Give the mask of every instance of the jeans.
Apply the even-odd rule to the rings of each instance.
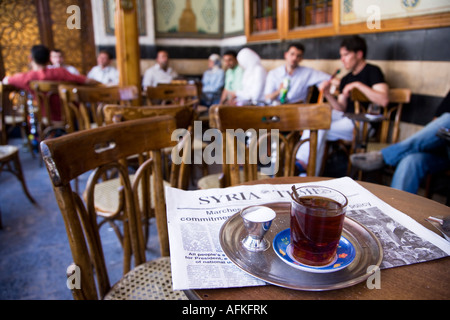
[[[406,139],[381,150],[385,163],[392,166],[397,166],[391,183],[391,187],[413,193],[417,193],[422,179],[428,174],[432,174],[446,169],[450,167],[450,160],[447,153],[446,146],[446,141],[436,135],[439,129],[443,127],[450,128],[450,113],[444,113],[438,118],[426,125],[423,129]]]

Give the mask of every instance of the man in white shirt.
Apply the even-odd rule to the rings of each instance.
[[[80,74],[78,70],[73,66],[64,64],[64,56],[62,51],[58,49],[54,49],[50,51],[50,59],[51,65],[48,66],[48,68],[60,68],[60,67],[64,68],[72,74],[78,75]]]
[[[93,79],[106,85],[119,85],[119,74],[118,70],[114,67],[110,65],[111,63],[111,56],[109,52],[105,51],[100,51],[97,57],[97,61],[98,65],[94,67],[90,71],[87,76],[88,78]]]
[[[146,70],[146,71],[143,77],[142,86],[144,90],[148,87],[156,87],[160,83],[169,83],[178,76],[177,72],[172,69],[169,65],[169,55],[167,51],[163,50],[157,51],[156,64],[150,68]]]
[[[284,55],[285,61],[285,65],[275,68],[268,73],[265,86],[265,99],[269,101],[277,101],[283,103],[296,103],[301,101],[306,102],[307,95],[309,87],[314,85],[317,86],[330,79],[330,74],[307,67],[298,65],[303,60],[304,47],[301,43],[297,44],[291,44]],[[287,93],[285,97],[282,97],[281,93],[283,89],[287,89]]]

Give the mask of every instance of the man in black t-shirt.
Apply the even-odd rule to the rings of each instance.
[[[353,36],[343,40],[340,50],[341,60],[344,68],[350,71],[346,76],[342,78],[340,85],[340,94],[337,100],[331,95],[329,91],[331,80],[326,84],[324,84],[324,95],[330,103],[334,109],[345,112],[353,112],[354,110],[350,98],[352,90],[356,88],[364,94],[371,102],[385,107],[388,103],[388,92],[389,88],[379,67],[367,63],[365,59],[367,50],[365,40],[358,36]]]
[[[350,119],[343,116],[344,112],[354,112],[354,106],[351,100],[351,91],[355,88],[359,89],[372,103],[380,105],[384,107],[389,103],[388,98],[388,92],[389,88],[379,67],[367,63],[365,59],[367,48],[365,40],[358,36],[351,36],[343,40],[341,44],[340,51],[341,60],[344,68],[350,71],[347,75],[342,78],[340,85],[340,93],[337,99],[330,93],[332,78],[321,84],[324,96],[330,104],[332,108],[332,121],[329,131],[319,130],[316,172],[320,169],[326,141],[347,140],[352,140],[354,124]],[[309,155],[309,147],[305,142],[300,148],[296,156],[298,162],[305,169]],[[301,137],[308,138],[308,132]]]

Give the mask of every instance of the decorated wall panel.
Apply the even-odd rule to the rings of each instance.
[[[17,72],[27,71],[29,67],[29,53],[32,46],[36,44],[40,43],[40,36],[38,26],[37,12],[35,2],[31,0],[4,0],[0,2],[0,24],[1,52],[6,76]]]
[[[1,51],[3,64],[1,76],[27,71],[29,67],[29,53],[32,46],[38,44],[44,44],[51,49],[56,48],[60,49],[64,52],[66,64],[74,65],[81,73],[87,73],[92,66],[96,64],[95,51],[95,45],[93,37],[92,19],[90,1],[77,0],[3,0],[0,3],[0,19]],[[68,22],[72,19],[78,20],[79,26],[75,28],[69,27]],[[79,13],[76,17],[68,8],[74,6],[79,9]]]

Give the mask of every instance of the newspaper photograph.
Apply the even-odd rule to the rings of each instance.
[[[218,189],[188,191],[167,187],[166,194],[167,213],[173,286],[174,290],[241,287],[265,285],[265,282],[251,276],[240,269],[229,260],[222,250],[219,240],[220,229],[225,221],[245,207],[252,205],[259,205],[271,202],[290,202],[291,184],[281,185],[265,185],[240,186]],[[419,224],[413,219],[392,207],[374,195],[350,178],[346,177],[319,182],[299,184],[295,186],[310,185],[321,185],[340,190],[348,199],[347,216],[361,223],[373,232],[381,242],[384,254],[381,269],[411,264],[437,259],[450,255],[450,243],[438,235]]]

